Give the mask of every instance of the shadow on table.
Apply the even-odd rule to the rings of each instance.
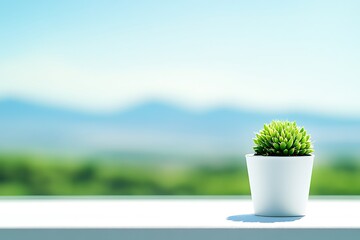
[[[253,223],[257,222],[262,223],[266,223],[285,222],[291,222],[296,221],[302,218],[302,216],[292,217],[269,217],[259,216],[252,214],[239,214],[241,215],[236,215],[227,217],[227,220],[238,222],[242,222]]]

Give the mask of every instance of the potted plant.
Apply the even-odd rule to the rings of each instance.
[[[258,133],[254,139],[255,146],[254,147],[255,154],[250,154],[246,155],[246,160],[249,177],[251,193],[255,214],[263,216],[304,216],[308,199],[314,156],[310,136],[304,129],[297,126],[295,122],[283,121],[273,121],[269,124],[265,124],[263,129]]]

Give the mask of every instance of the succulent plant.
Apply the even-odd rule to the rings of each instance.
[[[296,122],[284,121],[272,121],[271,123],[265,124],[263,129],[258,133],[254,139],[255,147],[254,145],[255,155],[272,156],[299,156],[310,155],[314,151],[312,145],[310,137],[307,133],[303,127],[297,127]]]

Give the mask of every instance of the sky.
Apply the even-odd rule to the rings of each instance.
[[[346,116],[360,116],[360,1],[354,1],[163,1],[89,1],[11,1],[0,2],[0,98],[17,98],[91,111],[111,111],[124,108],[146,101],[159,100],[199,110],[222,106],[250,109],[257,111],[303,111]]]

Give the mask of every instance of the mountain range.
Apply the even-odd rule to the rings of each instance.
[[[269,122],[273,119],[281,119],[295,121],[300,125],[305,127],[312,136],[316,151],[320,154],[345,152],[360,155],[360,119],[354,118],[344,118],[311,113],[292,112],[284,113],[259,112],[233,108],[221,107],[199,112],[193,111],[163,102],[157,101],[152,101],[137,105],[124,110],[107,113],[93,113],[73,110],[14,99],[2,99],[0,103],[0,151],[27,151],[31,150],[42,151],[77,152],[114,152],[118,151],[151,152],[176,152],[180,153],[221,154],[243,153],[252,152],[252,140],[255,132],[262,128],[263,124]]]

